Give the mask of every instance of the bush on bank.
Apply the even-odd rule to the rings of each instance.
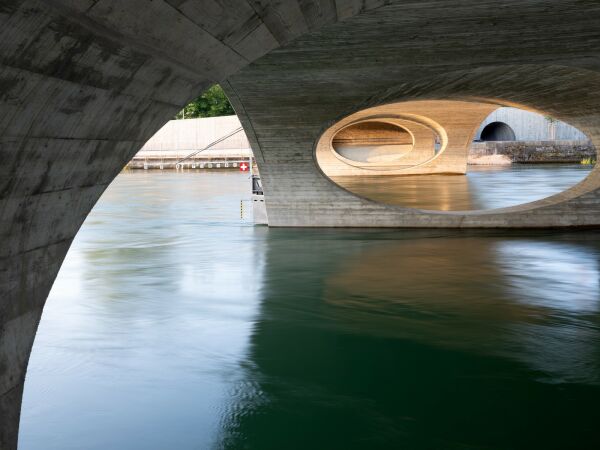
[[[185,119],[211,117],[234,115],[235,112],[223,90],[218,84],[215,84],[194,100],[184,107],[185,108],[176,115],[174,119]]]

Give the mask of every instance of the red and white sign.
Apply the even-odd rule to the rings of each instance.
[[[240,171],[245,172],[247,172],[249,170],[249,166],[248,163],[244,162],[242,162],[239,167]]]

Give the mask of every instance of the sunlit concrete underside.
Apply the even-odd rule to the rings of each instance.
[[[100,194],[141,145],[187,101],[213,82],[223,80],[255,151],[264,181],[270,224],[280,226],[459,226],[472,227],[594,225],[600,223],[599,178],[597,169],[585,182],[563,194],[531,205],[490,213],[427,213],[382,205],[359,198],[339,188],[322,174],[315,161],[315,146],[321,134],[339,120],[357,111],[387,103],[428,99],[469,101],[477,97],[526,107],[552,115],[583,130],[596,142],[600,133],[600,6],[595,1],[473,0],[416,1],[348,0],[229,0],[225,1],[199,0],[0,0],[0,253],[0,449],[16,448],[20,402],[27,361],[44,302],[73,237]]]
[[[498,106],[487,103],[456,101],[438,101],[424,100],[398,103],[369,108],[350,115],[325,131],[317,143],[315,153],[316,160],[319,167],[328,177],[342,176],[405,175],[450,174],[466,174],[468,154],[475,134],[480,124]],[[413,150],[395,161],[384,163],[356,163],[340,156],[332,147],[332,140],[338,131],[351,124],[372,118],[381,118],[404,127],[413,134],[414,142]],[[433,143],[432,138],[435,133],[440,138],[441,148],[437,156],[433,152]]]
[[[356,122],[344,127],[332,136],[330,149],[333,154],[344,159],[348,159],[352,163],[364,164],[379,163],[389,163],[398,162],[415,153],[415,134],[413,130],[409,131],[399,123],[404,121],[389,119],[378,119]],[[423,126],[424,132],[424,144],[417,144],[417,150],[420,145],[428,153],[422,156],[429,158],[433,156],[434,148],[434,132]]]

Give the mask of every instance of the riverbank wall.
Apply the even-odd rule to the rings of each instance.
[[[249,162],[252,157],[252,150],[237,115],[210,118],[177,120],[171,120],[144,144],[142,148],[127,165],[126,169],[237,169],[240,164]]]
[[[192,157],[185,158],[191,153],[188,151],[147,151],[138,153],[126,166],[126,169],[140,170],[195,169],[232,169],[239,170],[239,166],[244,163],[248,165],[252,158],[252,154],[251,150],[242,151],[238,150],[222,151],[207,151]]]
[[[590,141],[582,140],[556,141],[500,141],[474,142],[471,147],[468,164],[479,164],[492,156],[496,156],[498,161],[507,161],[508,163],[527,164],[562,163],[577,163],[596,159],[596,150]]]

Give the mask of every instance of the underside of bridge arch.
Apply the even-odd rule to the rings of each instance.
[[[216,81],[221,81],[241,120],[255,152],[263,180],[271,226],[462,226],[466,227],[599,225],[600,221],[598,168],[583,182],[562,194],[528,205],[489,212],[433,213],[383,205],[357,197],[333,184],[317,166],[315,151],[322,134],[342,119],[367,108],[407,101],[444,100],[518,106],[545,113],[580,128],[596,143],[600,135],[600,6],[597,2],[573,0],[557,3],[523,0],[497,1],[292,0],[284,2],[245,0],[212,1],[204,0],[84,0],[5,0],[0,2],[0,285],[0,449],[16,449],[21,397],[28,358],[45,299],[74,236],[101,193],[142,144],[191,98]]]
[[[273,79],[268,88],[275,91],[271,98],[254,85],[249,96],[244,96],[245,89],[267,74],[260,70],[261,63],[269,64],[270,54],[228,80],[228,91],[235,94],[234,101],[243,112],[242,123],[253,132],[253,142],[265,188],[270,226],[485,227],[536,227],[591,226],[600,224],[600,205],[597,201],[600,179],[597,168],[582,182],[566,191],[536,202],[497,210],[448,213],[439,213],[383,205],[363,199],[342,190],[326,177],[319,166],[320,145],[336,125],[363,114],[375,115],[383,110],[388,116],[397,105],[407,105],[414,110],[415,105],[465,104],[465,108],[447,107],[448,117],[459,122],[446,130],[460,130],[464,142],[460,143],[464,158],[439,167],[436,173],[460,173],[466,163],[466,149],[478,124],[469,114],[475,105],[481,105],[481,118],[502,104],[553,115],[582,129],[596,143],[598,132],[599,97],[592,86],[600,86],[600,79],[595,71],[561,65],[524,64],[487,67],[483,69],[454,71],[415,80],[408,90],[406,81],[400,85],[392,81],[388,87],[364,92],[340,107],[340,99],[328,98],[327,91],[336,91],[336,87],[320,88],[322,83],[304,75],[292,83],[296,88],[311,92],[323,100],[320,104],[297,104],[293,112],[288,103],[280,108],[276,107],[284,96],[283,85],[288,82],[281,79],[282,91],[277,90],[278,82]],[[376,77],[374,68],[371,78],[357,69],[358,73],[350,72],[348,83],[353,76],[365,81]],[[432,109],[426,114],[420,107],[420,114],[436,117],[436,111]],[[269,111],[275,119],[272,123],[261,111]],[[568,89],[582,93],[581,97],[569,96]],[[414,173],[431,173],[419,167]],[[397,79],[406,79],[400,68]],[[333,158],[320,163],[333,165]],[[363,82],[356,91],[369,83]],[[364,168],[354,169],[359,174]]]
[[[492,103],[443,100],[422,100],[387,104],[364,109],[344,118],[328,129],[322,134],[315,147],[315,158],[319,167],[327,177],[340,176],[364,176],[452,174],[465,174],[467,169],[467,158],[474,135],[481,122],[498,106]],[[404,127],[412,135],[413,148],[408,152],[387,160],[365,161],[353,161],[343,156],[334,148],[336,136],[357,124],[363,124],[365,120],[369,121],[378,120]],[[441,148],[436,153],[435,144],[436,139],[440,140]]]

